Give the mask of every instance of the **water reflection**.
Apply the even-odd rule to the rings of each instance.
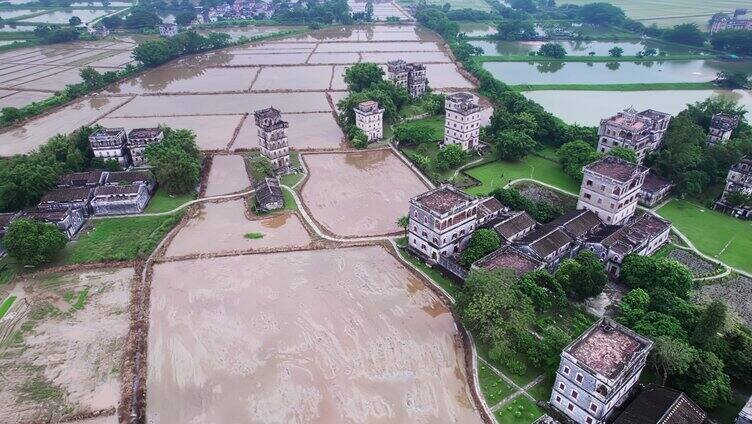
[[[556,40],[555,42],[561,44],[565,49],[568,55],[585,56],[592,54],[599,56],[608,56],[610,48],[617,47],[623,48],[625,56],[633,56],[647,49],[655,49],[658,53],[677,54],[700,53],[691,49],[681,46],[667,45],[648,40],[640,41],[596,41]],[[507,41],[473,40],[468,43],[484,50],[484,55],[526,55],[531,52],[536,52],[546,41]]]

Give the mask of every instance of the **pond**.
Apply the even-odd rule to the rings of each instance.
[[[15,9],[13,10],[4,10],[0,11],[0,18],[4,19],[8,19],[15,18],[25,15],[32,14],[36,12],[40,12],[43,10],[37,9]]]
[[[5,32],[31,32],[36,28],[33,26],[28,26],[14,25],[6,24],[4,25],[0,25],[0,33]]]
[[[568,55],[575,56],[587,56],[590,52],[594,52],[598,56],[609,56],[608,51],[614,47],[621,47],[624,51],[624,56],[632,56],[648,48],[654,48],[660,52],[665,52],[669,54],[686,54],[691,52],[686,48],[648,41],[586,41],[561,40],[553,42],[563,45]],[[530,52],[536,52],[546,41],[496,41],[474,40],[468,42],[473,46],[482,48],[484,51],[484,55],[526,55]]]
[[[523,93],[526,97],[535,101],[548,111],[568,123],[575,123],[583,125],[597,125],[601,119],[633,105],[638,110],[650,108],[673,114],[677,113],[686,108],[686,104],[702,101],[712,96],[722,96],[736,100],[740,105],[744,105],[748,111],[752,111],[752,92],[741,90],[681,90],[621,92],[615,91],[577,91],[554,90],[550,91],[536,91]]]
[[[750,73],[752,69],[752,62],[742,62],[732,63],[709,60],[688,60],[687,61],[613,62],[609,63],[577,62],[485,62],[482,66],[492,73],[498,79],[508,84],[613,84],[646,83],[701,82],[713,81],[719,71],[742,72]]]
[[[95,19],[113,12],[118,9],[67,9],[63,10],[57,10],[29,18],[20,22],[39,22],[55,24],[63,24],[67,23],[71,17],[76,16],[80,18],[82,22],[87,23]]]
[[[497,34],[496,26],[490,23],[474,22],[463,22],[459,24],[460,32],[464,32],[468,37],[479,37],[493,35]]]

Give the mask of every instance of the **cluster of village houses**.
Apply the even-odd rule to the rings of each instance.
[[[749,31],[752,30],[752,17],[747,15],[747,9],[740,8],[735,10],[732,17],[722,13],[715,14],[712,18],[710,26],[710,31],[711,35],[724,30],[745,30]]]

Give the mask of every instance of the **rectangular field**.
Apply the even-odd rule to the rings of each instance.
[[[497,188],[503,187],[513,180],[528,178],[537,180],[546,183],[575,194],[579,192],[579,183],[564,173],[558,163],[537,156],[529,155],[524,159],[518,162],[495,161],[478,167],[467,169],[467,174],[481,181],[481,185],[471,188],[467,191],[474,194],[486,194]]]
[[[688,18],[690,22],[693,15],[703,15],[707,17],[706,22],[714,13],[721,12],[732,12],[737,8],[752,8],[752,1],[748,0],[715,0],[711,2],[699,0],[605,0],[606,2],[617,6],[625,10],[627,16],[633,19],[640,20],[651,18],[660,18],[677,17],[676,21],[672,24],[682,23],[679,18]],[[581,5],[593,2],[589,0],[565,0],[560,4],[572,4]],[[647,26],[652,23],[649,19],[644,22]]]

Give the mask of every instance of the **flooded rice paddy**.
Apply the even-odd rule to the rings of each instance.
[[[287,131],[289,145],[294,149],[334,149],[343,147],[344,136],[331,111],[322,113],[294,113],[283,114],[283,119],[289,122],[289,127]],[[254,149],[258,148],[257,128],[253,117],[249,116],[245,121],[232,146],[233,149],[241,150]]]
[[[307,246],[311,241],[310,237],[297,215],[286,213],[277,214],[266,217],[250,217],[245,200],[239,199],[220,203],[205,203],[198,214],[180,230],[167,249],[166,255],[170,257],[197,254],[216,253],[242,251],[246,252],[268,249],[291,248],[299,248]],[[246,237],[247,234],[255,234],[256,238]]]
[[[593,52],[597,56],[609,56],[609,50],[615,47],[622,47],[624,56],[633,56],[646,49],[654,48],[659,52],[665,52],[669,54],[686,54],[690,52],[687,48],[648,41],[640,41],[623,40],[615,41],[579,41],[558,40],[553,41],[563,46],[569,56],[586,56]],[[484,55],[499,55],[503,56],[518,55],[526,55],[531,52],[537,52],[546,41],[500,41],[470,40],[469,44],[484,49]]]
[[[434,294],[381,247],[291,252],[163,263],[155,266],[150,315],[147,408],[147,420],[152,423],[193,422],[481,422],[472,404],[464,370],[464,354],[456,342],[459,336],[450,312]]]
[[[527,97],[537,102],[546,110],[561,118],[566,122],[584,125],[597,126],[601,119],[626,108],[633,106],[639,110],[651,108],[669,113],[676,114],[686,108],[687,104],[701,101],[713,96],[723,96],[737,101],[739,105],[745,106],[748,111],[752,111],[752,92],[741,90],[679,90],[657,91],[627,91],[623,92],[601,91],[555,91],[535,91],[522,93]],[[561,101],[567,99],[566,103]]]
[[[67,24],[72,17],[75,16],[79,17],[83,23],[87,23],[116,11],[118,9],[66,9],[64,10],[57,10],[27,18],[19,21],[20,23],[27,22],[57,24]]]
[[[251,184],[250,179],[246,170],[245,161],[243,157],[238,155],[214,155],[212,158],[212,164],[209,173],[206,190],[203,196],[208,197],[239,192],[249,188]]]
[[[117,407],[120,391],[120,369],[125,338],[129,325],[127,313],[131,280],[135,274],[132,269],[104,270],[62,273],[38,276],[16,282],[10,292],[18,297],[2,322],[17,330],[24,326],[21,340],[4,347],[0,360],[0,374],[4,378],[0,387],[0,422],[42,422],[53,416],[73,415],[109,409]],[[47,393],[42,399],[37,398],[39,393]]]
[[[125,94],[160,93],[189,93],[220,92],[237,92],[249,90],[252,82],[260,69],[251,67],[249,68],[159,68],[109,89],[107,92]]]
[[[428,189],[409,168],[389,150],[376,150],[352,153],[316,154],[303,155],[303,159],[309,171],[309,177],[301,191],[302,200],[310,211],[314,219],[330,232],[340,236],[358,236],[386,234],[401,231],[395,222],[404,213],[404,209],[410,198]]]

